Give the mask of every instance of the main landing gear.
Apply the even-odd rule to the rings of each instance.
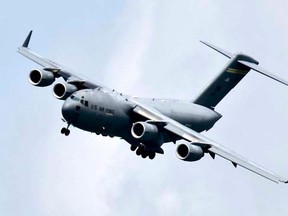
[[[65,134],[65,136],[68,136],[70,134],[70,130],[68,129],[70,125],[69,123],[66,129],[64,126],[61,130],[61,134]]]
[[[145,158],[149,156],[150,159],[153,160],[155,158],[156,154],[155,152],[150,152],[146,151],[145,146],[141,144],[142,145],[137,146],[133,145],[131,145],[130,149],[132,150],[130,151],[135,151],[136,149],[136,153],[139,157],[141,154],[142,158]]]

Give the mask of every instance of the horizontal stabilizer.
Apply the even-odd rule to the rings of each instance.
[[[231,59],[228,63],[220,72],[209,84],[193,101],[193,103],[201,105],[209,108],[214,109],[217,104],[242,80],[251,69],[259,73],[277,81],[287,86],[288,86],[288,82],[283,79],[278,77],[267,71],[258,66],[259,62],[253,58],[249,56],[242,53],[235,54],[231,54],[231,53],[215,46],[209,43],[201,41],[204,44],[227,57]]]
[[[232,58],[233,56],[233,54],[227,51],[213,45],[209,43],[204,41],[200,41],[200,42],[213,49],[220,53],[229,58]]]
[[[241,60],[238,60],[238,62],[252,69],[257,72],[258,72],[263,75],[264,75],[281,83],[287,86],[288,86],[288,82],[274,75],[269,72],[268,72],[257,65],[253,63]]]
[[[258,64],[258,61],[244,54],[239,53],[234,55],[229,61],[228,63],[219,73],[193,101],[194,103],[210,108],[214,109],[215,106],[234,88],[246,75],[250,71],[250,67],[240,63],[239,61],[243,61]]]

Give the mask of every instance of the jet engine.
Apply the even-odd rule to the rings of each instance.
[[[53,94],[55,98],[56,96],[56,98],[61,100],[65,100],[76,91],[79,89],[74,85],[67,83],[58,83],[54,85],[53,90]]]
[[[50,85],[55,81],[55,77],[53,73],[43,70],[35,69],[31,71],[29,75],[29,80],[32,85],[41,87],[45,87]]]
[[[159,132],[157,126],[150,124],[146,122],[136,122],[132,127],[131,132],[133,137],[140,140],[144,141],[148,141],[153,140],[158,138],[159,134]]]
[[[192,144],[194,143],[189,143],[187,144],[181,144],[177,146],[176,153],[177,157],[182,160],[187,161],[196,161],[201,159],[204,155],[203,149],[201,147],[194,145]]]

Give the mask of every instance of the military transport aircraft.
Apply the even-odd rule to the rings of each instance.
[[[211,140],[200,134],[200,132],[209,130],[221,118],[221,114],[214,110],[217,105],[242,79],[251,69],[288,86],[287,82],[269,73],[258,66],[258,61],[244,54],[232,54],[206,42],[201,42],[229,58],[230,60],[223,70],[212,81],[193,101],[152,99],[148,99],[129,96],[83,78],[77,75],[61,65],[39,55],[31,51],[28,47],[32,33],[31,31],[21,47],[19,47],[18,52],[43,67],[41,68],[32,70],[29,75],[29,80],[32,85],[41,87],[45,87],[53,84],[57,78],[63,78],[64,82],[54,83],[53,94],[58,100],[65,100],[62,109],[62,114],[67,125],[61,129],[61,133],[68,136],[70,132],[69,127],[71,125],[83,130],[106,136],[115,137],[119,137],[127,141],[131,145],[130,149],[145,158],[153,159],[157,153],[161,154],[165,153],[161,147],[164,143],[171,142],[176,143],[179,139],[182,143],[177,145],[176,154],[179,159],[186,161],[195,161],[200,160],[207,152],[214,159],[216,155],[224,158],[231,162],[236,167],[239,165],[259,175],[277,183],[281,182],[288,183],[288,179],[282,178],[237,154],[216,142]]]

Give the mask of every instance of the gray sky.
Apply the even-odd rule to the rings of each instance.
[[[28,84],[28,72],[38,66],[16,53],[16,49],[24,40],[30,29],[34,30],[31,45],[31,49],[71,68],[87,77],[123,92],[140,96],[191,99],[219,72],[228,59],[200,44],[198,40],[206,40],[232,52],[244,52],[259,60],[262,67],[287,80],[288,76],[286,70],[288,55],[288,2],[283,0],[272,1],[239,1],[219,0],[193,1],[189,0],[175,1],[152,0],[124,1],[80,1],[76,3],[69,1],[55,1],[43,2],[29,0],[25,1],[3,1],[0,10],[1,37],[0,67],[2,75],[1,131],[0,158],[0,215],[56,215],[170,215],[288,215],[288,185],[278,185],[241,168],[234,169],[232,164],[220,158],[213,160],[208,156],[195,163],[183,162],[176,158],[174,144],[164,144],[165,155],[156,157],[153,161],[141,159],[129,150],[129,145],[118,139],[103,138],[74,128],[68,138],[59,133],[64,124],[61,120],[61,102],[52,96],[52,88],[38,88]],[[288,91],[286,87],[258,74],[251,72],[216,108],[224,117],[208,132],[204,134],[280,175],[288,177],[287,163],[288,139],[287,127]]]

